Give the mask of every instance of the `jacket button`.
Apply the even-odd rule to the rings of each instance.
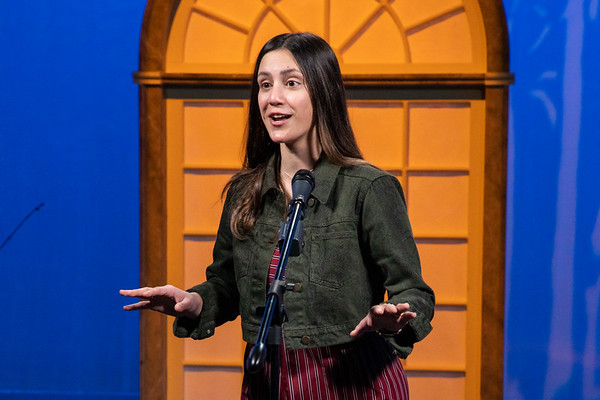
[[[315,203],[315,199],[312,197],[309,198],[307,203],[309,207],[313,207]]]
[[[310,336],[303,336],[301,339],[301,343],[305,345],[308,345],[311,341],[311,340]]]

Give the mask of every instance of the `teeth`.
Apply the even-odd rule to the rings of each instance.
[[[278,114],[276,115],[272,115],[272,119],[276,121],[282,120],[287,118],[290,116]]]

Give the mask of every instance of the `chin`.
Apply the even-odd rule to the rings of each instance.
[[[281,144],[286,142],[286,136],[278,135],[269,135],[270,139],[275,143],[277,144]]]

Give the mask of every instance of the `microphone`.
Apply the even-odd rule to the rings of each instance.
[[[289,256],[298,256],[303,246],[303,230],[302,221],[307,201],[315,185],[315,179],[311,171],[303,169],[296,172],[292,180],[292,200],[289,205],[288,220],[281,223],[278,243],[280,251],[280,257],[274,279],[269,289],[261,323],[257,337],[256,343],[252,348],[246,361],[246,367],[249,373],[255,373],[259,371],[266,361],[267,345],[267,339],[272,353],[272,360],[278,360],[279,356],[278,349],[282,340],[282,324],[288,320],[282,296],[289,286],[284,280],[286,264]],[[279,374],[279,366],[277,361],[273,361],[271,365],[271,382],[278,382],[274,374]],[[278,389],[272,393],[278,394]]]
[[[298,218],[293,224],[298,227],[294,232],[291,238],[290,249],[290,255],[295,257],[299,255],[303,246],[303,226],[302,221],[304,217],[304,212],[307,205],[307,201],[311,193],[315,186],[315,181],[314,176],[311,171],[304,169],[297,171],[292,180],[292,199],[289,204],[288,215],[291,220],[296,212]],[[278,241],[280,249],[282,248],[286,237],[288,237],[290,226],[290,220],[281,223]]]
[[[300,202],[305,205],[309,197],[315,186],[315,179],[313,174],[310,170],[302,169],[297,171],[292,180],[292,199],[293,203]]]

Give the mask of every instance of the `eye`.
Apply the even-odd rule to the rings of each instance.
[[[291,79],[286,82],[287,87],[288,86],[291,87],[295,87],[300,85],[301,84],[300,82],[296,80]]]
[[[263,81],[258,83],[260,89],[267,89],[271,87],[272,86],[270,82],[266,81]]]

